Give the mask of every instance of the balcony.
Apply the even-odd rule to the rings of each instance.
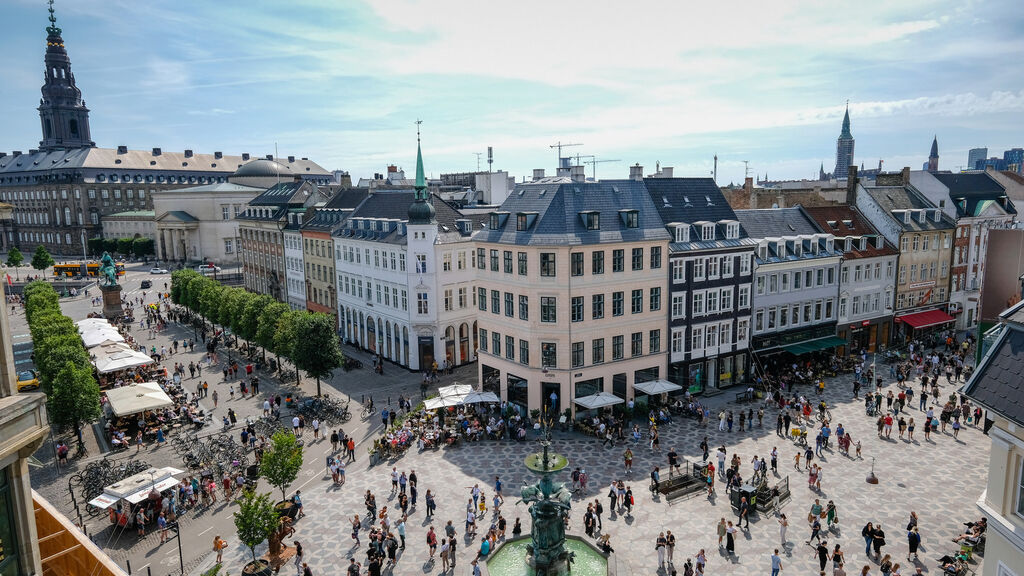
[[[44,498],[33,490],[32,495],[38,539],[39,553],[44,574],[63,575],[88,574],[96,576],[127,576],[126,572],[119,567],[76,526],[66,517],[58,511]]]

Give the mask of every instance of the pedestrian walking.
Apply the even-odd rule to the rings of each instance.
[[[726,529],[726,550],[729,555],[732,556],[735,554],[735,535],[738,530],[730,520]]]
[[[779,576],[782,569],[782,563],[778,548],[776,548],[770,558],[771,568],[771,576]]]
[[[787,518],[784,513],[780,515],[778,520],[780,527],[780,542],[784,547],[787,542],[786,535],[788,528],[789,523]]]

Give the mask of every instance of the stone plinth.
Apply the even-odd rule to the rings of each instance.
[[[102,294],[103,306],[103,315],[106,319],[111,320],[118,319],[124,315],[122,304],[121,295],[122,287],[119,285],[106,286],[102,285],[99,287]]]

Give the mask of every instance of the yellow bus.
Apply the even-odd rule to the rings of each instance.
[[[53,272],[55,277],[73,277],[81,274],[81,263],[63,263],[53,265]],[[100,262],[92,261],[87,264],[88,276],[97,277],[100,266]],[[115,266],[118,276],[124,276],[125,272],[124,262],[116,262]]]

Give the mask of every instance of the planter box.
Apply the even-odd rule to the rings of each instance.
[[[278,511],[279,517],[284,517],[286,516],[295,521],[299,508],[289,500],[279,502],[275,505],[275,509]]]
[[[248,576],[272,576],[272,570],[269,563],[265,560],[261,559],[254,562],[248,563],[242,570],[242,574]]]

